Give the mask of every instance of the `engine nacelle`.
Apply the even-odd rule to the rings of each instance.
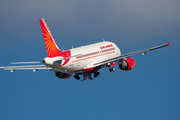
[[[72,76],[72,74],[62,73],[64,72],[56,72],[56,74],[55,74],[58,78],[62,79],[66,79]]]
[[[136,64],[134,59],[130,57],[128,59],[124,59],[123,61],[119,63],[119,68],[122,70],[127,71],[131,70],[135,67],[135,63]]]

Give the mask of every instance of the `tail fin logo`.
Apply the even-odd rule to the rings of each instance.
[[[40,19],[40,21],[39,19],[41,27],[44,40],[48,56],[49,57],[55,57],[60,56],[62,51],[59,49],[50,31],[44,19]]]

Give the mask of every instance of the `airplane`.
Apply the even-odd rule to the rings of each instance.
[[[49,56],[45,57],[42,61],[26,62],[14,62],[10,64],[34,64],[36,65],[14,66],[8,66],[0,67],[1,68],[5,70],[9,70],[12,72],[16,70],[33,70],[33,73],[34,72],[40,69],[47,69],[50,71],[54,71],[56,76],[61,79],[65,79],[70,78],[74,73],[74,78],[78,80],[80,80],[80,75],[84,76],[83,77],[82,81],[86,80],[87,79],[92,80],[100,75],[99,70],[104,67],[108,67],[110,72],[114,72],[115,68],[114,67],[117,63],[120,69],[124,71],[128,71],[132,70],[135,66],[136,63],[132,56],[139,54],[145,55],[147,52],[158,49],[164,47],[169,46],[170,44],[167,40],[167,43],[165,44],[131,53],[121,55],[121,51],[120,50],[116,45],[115,43],[108,41],[104,41],[88,45],[70,49],[68,50],[60,50],[57,45],[44,19],[39,19],[40,24],[46,48],[47,54]],[[93,79],[92,75],[93,73],[94,77]],[[36,64],[39,63],[38,65]]]

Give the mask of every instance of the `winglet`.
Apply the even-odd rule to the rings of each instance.
[[[44,40],[48,56],[49,57],[55,57],[59,56],[62,51],[59,49],[50,31],[44,19],[39,19],[41,27]]]
[[[170,44],[167,40],[167,42],[169,48]]]

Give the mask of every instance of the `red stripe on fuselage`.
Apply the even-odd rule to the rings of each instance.
[[[81,59],[75,60],[71,62],[74,62],[80,61],[84,60],[96,57],[108,54],[115,53],[115,51],[110,51],[112,52],[109,52],[101,54],[95,55]]]

